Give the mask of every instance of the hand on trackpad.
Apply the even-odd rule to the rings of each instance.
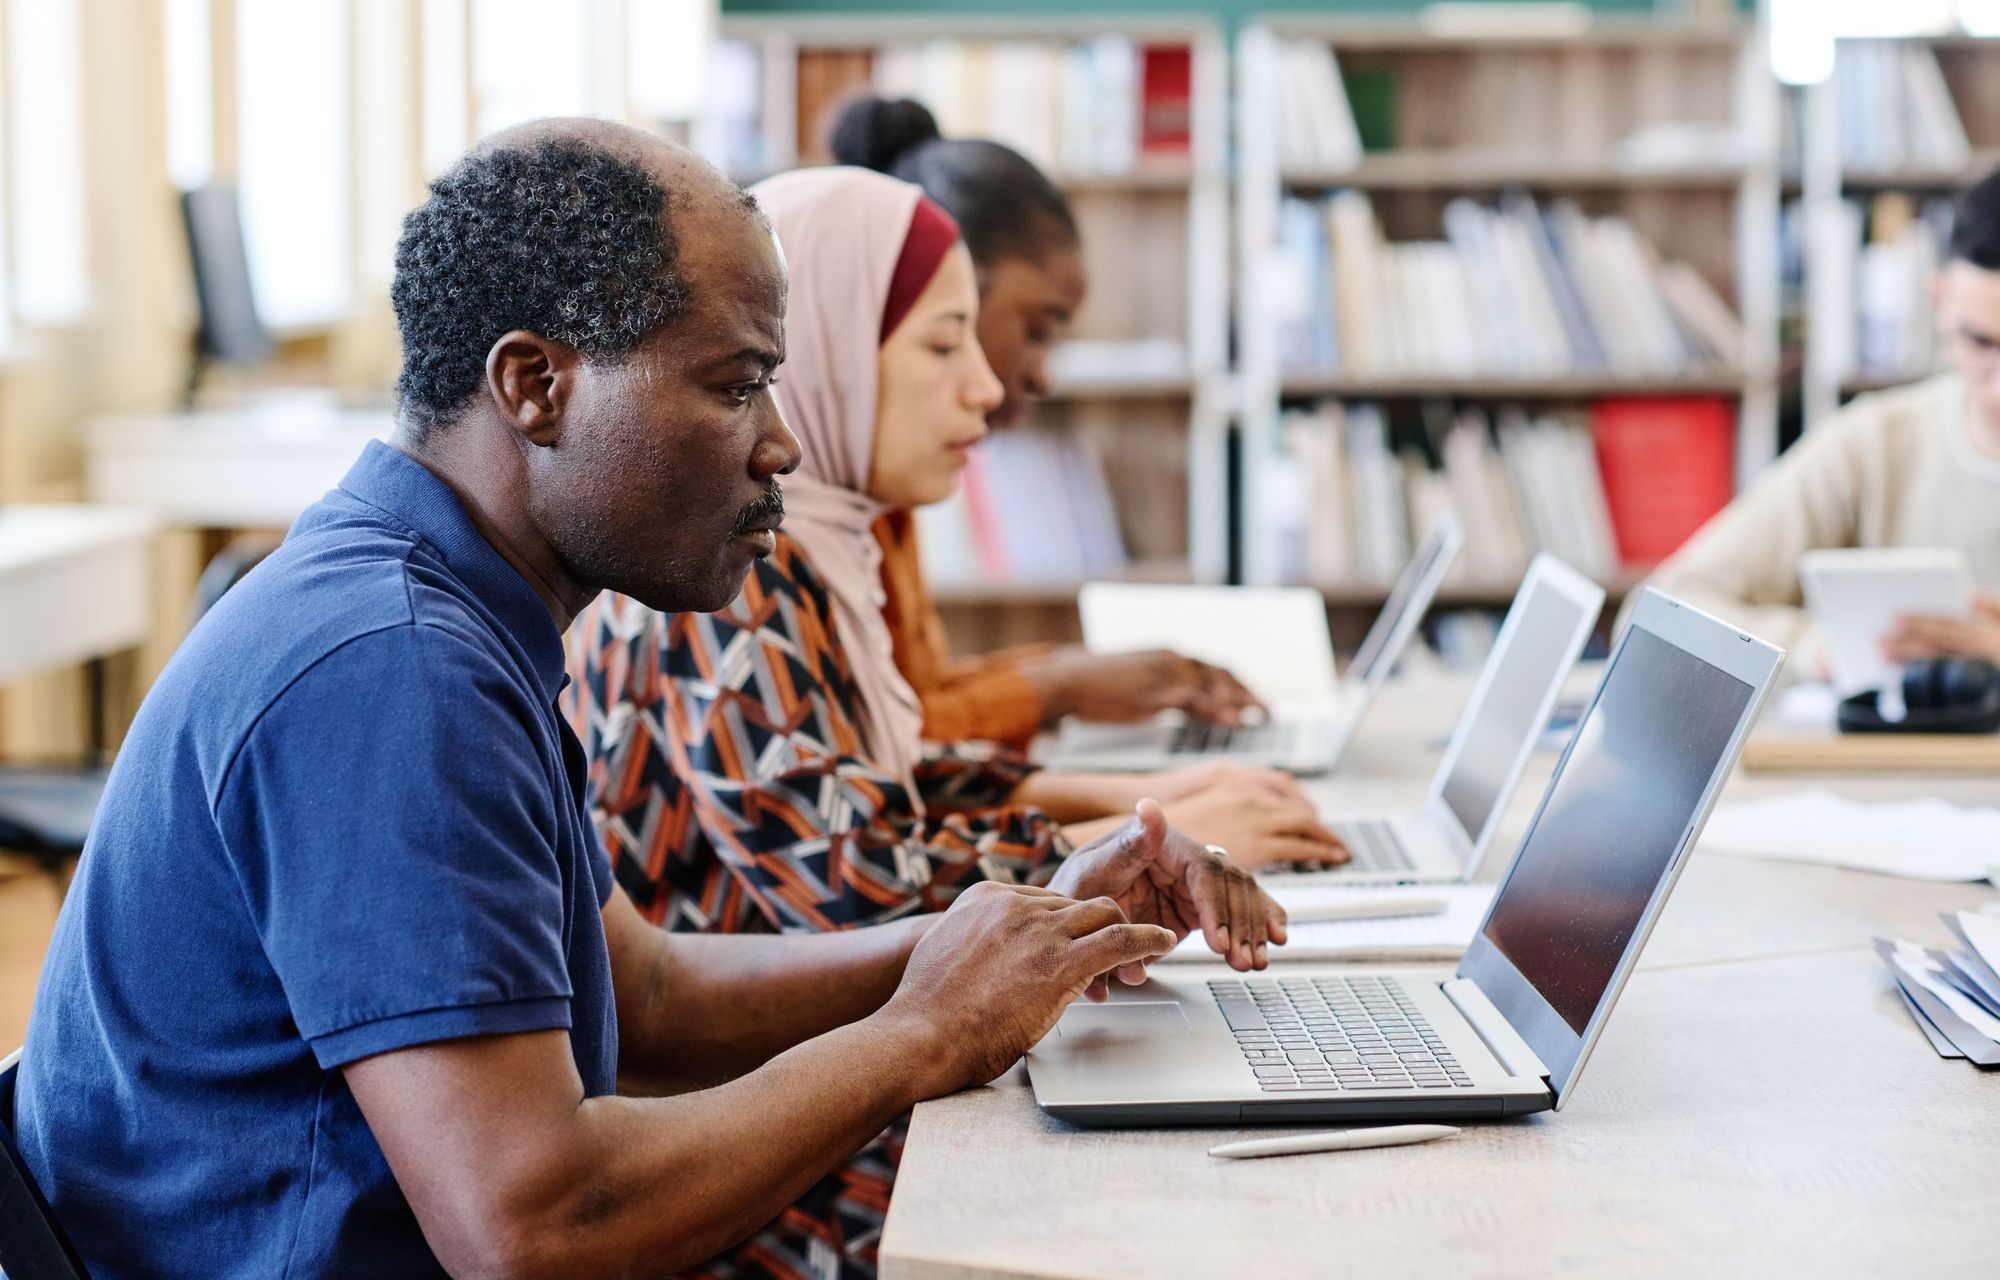
[[[1189,1033],[1190,1029],[1181,1005],[1175,1001],[1122,1001],[1102,1004],[1078,1003],[1071,1005],[1059,1020],[1057,1032],[1066,1039],[1084,1037],[1125,1039]]]

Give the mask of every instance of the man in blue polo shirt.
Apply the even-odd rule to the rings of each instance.
[[[1239,873],[1167,830],[1155,807],[1064,865],[1056,892],[982,884],[940,917],[815,938],[696,937],[652,931],[617,890],[584,808],[581,750],[553,706],[563,682],[561,631],[599,589],[621,590],[662,611],[720,608],[770,541],[798,449],[767,392],[783,343],[784,264],[754,203],[699,160],[650,136],[596,122],[548,121],[498,136],[442,177],[404,227],[393,290],[406,350],[396,442],[371,445],[341,484],[194,630],[148,697],[123,748],[48,957],[25,1050],[16,1120],[24,1157],[98,1280],[130,1276],[658,1275],[684,1269],[749,1234],[916,1101],[993,1077],[1045,1033],[1070,999],[1142,964],[1197,926],[1239,969],[1259,965],[1283,915]],[[619,1096],[620,1077],[672,1096]]]

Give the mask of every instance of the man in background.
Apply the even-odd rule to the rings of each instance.
[[[1964,553],[1975,582],[1985,591],[2000,590],[2000,171],[1971,187],[1959,200],[1945,263],[1933,286],[1937,325],[1949,355],[1949,371],[1916,384],[1860,397],[1826,421],[1815,425],[1753,485],[1656,571],[1652,583],[1800,655],[1804,672],[1824,675],[1824,655],[1804,606],[1796,567],[1801,553],[1822,547],[1953,547]],[[1972,602],[1972,619],[1905,619],[1883,642],[1891,659],[1960,655],[2000,658],[2000,608],[1984,599]]]

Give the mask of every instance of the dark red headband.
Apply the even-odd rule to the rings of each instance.
[[[945,256],[958,239],[959,229],[954,219],[929,198],[920,195],[892,276],[878,336],[878,343],[885,341],[909,311],[935,274]]]

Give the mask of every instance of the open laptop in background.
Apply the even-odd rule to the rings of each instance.
[[[1085,1124],[1132,1125],[1509,1115],[1560,1108],[1567,1102],[1778,673],[1783,651],[1650,589],[1643,594],[1482,923],[1452,978],[1416,971],[1289,965],[1276,976],[1235,974],[1213,966],[1160,977],[1110,1003],[1073,1005],[1026,1059],[1039,1104],[1053,1116]]]
[[[1424,538],[1403,570],[1344,676],[1337,675],[1324,598],[1317,589],[1178,586],[1113,583],[1088,583],[1079,595],[1084,642],[1095,653],[1167,648],[1228,669],[1272,710],[1269,719],[1235,727],[1166,718],[1139,725],[1064,724],[1046,759],[1047,767],[1068,771],[1149,771],[1221,760],[1300,773],[1324,772],[1337,764],[1362,716],[1410,642],[1464,542],[1463,528],[1455,515],[1448,515]]]
[[[1353,860],[1340,868],[1298,873],[1298,882],[1323,883],[1466,880],[1474,874],[1566,680],[1595,625],[1604,600],[1604,589],[1546,552],[1534,558],[1511,605],[1469,701],[1449,741],[1422,808],[1381,814],[1329,814],[1322,817],[1350,848]]]

